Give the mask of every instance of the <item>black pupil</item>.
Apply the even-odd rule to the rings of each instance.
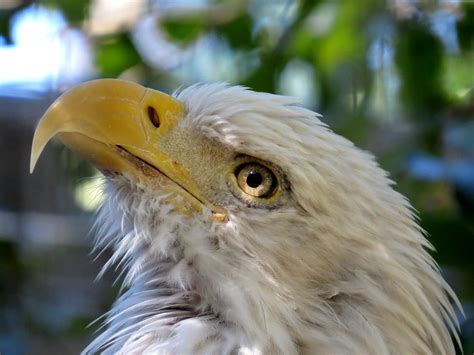
[[[249,173],[246,180],[247,185],[252,188],[255,188],[261,185],[263,180],[263,178],[261,174],[254,170],[253,170],[249,172]]]

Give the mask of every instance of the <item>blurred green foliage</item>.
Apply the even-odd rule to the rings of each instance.
[[[462,5],[463,13],[463,17],[457,23],[457,31],[460,44],[461,48],[465,51],[474,50],[474,2],[470,1],[465,1]]]
[[[129,38],[125,33],[119,34],[121,35],[101,38],[97,40],[96,47],[96,63],[97,67],[100,72],[102,77],[115,77],[117,76],[127,69],[141,62],[140,57]]]
[[[401,82],[401,90],[400,90],[402,102],[408,109],[414,111],[413,118],[424,119],[428,118],[430,113],[435,113],[440,111],[446,104],[446,96],[442,81],[442,73],[444,57],[444,52],[441,41],[421,23],[411,21],[399,23],[399,36],[396,45],[396,63]]]
[[[306,80],[312,85],[302,86],[311,94],[306,104],[322,113],[333,129],[354,141],[357,145],[372,151],[398,184],[398,189],[409,198],[420,213],[422,226],[430,233],[430,239],[438,251],[436,257],[443,266],[458,273],[461,297],[472,305],[474,298],[474,196],[456,181],[446,177],[426,180],[412,176],[409,166],[410,156],[415,153],[431,154],[441,164],[448,166],[459,159],[474,162],[474,136],[466,144],[471,150],[459,150],[446,139],[450,128],[474,121],[474,2],[426,1],[365,1],[319,0],[284,1],[208,1],[206,8],[190,7],[173,12],[173,17],[160,12],[160,7],[145,8],[145,14],[155,13],[156,31],[160,31],[169,42],[182,50],[209,51],[210,57],[219,57],[222,46],[204,48],[194,46],[203,38],[216,38],[225,44],[231,61],[221,79],[262,91],[288,93],[281,88],[284,74],[292,65],[304,71]],[[95,50],[95,62],[99,77],[130,77],[147,85],[168,90],[201,79],[199,66],[185,78],[180,72],[194,65],[193,61],[184,61],[167,68],[153,65],[145,56],[132,35],[133,27],[119,26],[116,31],[105,34],[89,34],[89,39]],[[90,17],[91,0],[41,0],[36,3],[60,9],[71,25],[87,31],[85,23]],[[454,38],[449,39],[454,49],[449,50],[442,32],[434,30],[439,13],[446,18],[454,17]],[[9,42],[9,22],[12,16],[31,2],[23,0],[16,9],[0,10],[0,34]],[[74,163],[73,175],[80,176],[90,173],[79,163]],[[83,321],[79,320],[69,328],[74,332],[82,327]],[[465,340],[465,353],[472,353],[474,345]],[[244,69],[236,75],[231,75],[242,63]],[[290,80],[297,75],[290,71]]]
[[[37,2],[48,7],[59,8],[62,12],[70,24],[75,25],[80,25],[84,19],[88,16],[91,0],[66,0],[68,1],[60,0],[41,0]]]
[[[173,21],[165,20],[161,22],[161,26],[169,38],[179,44],[185,44],[190,42],[198,37],[202,32],[204,28],[202,21],[198,18],[188,18],[177,21]]]

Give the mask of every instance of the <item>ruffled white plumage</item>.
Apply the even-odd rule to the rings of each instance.
[[[292,98],[251,92],[242,88],[216,84],[192,86],[175,95],[187,106],[187,116],[180,125],[237,152],[251,155],[278,165],[287,176],[292,202],[275,209],[249,209],[228,205],[229,221],[224,224],[211,224],[207,214],[188,218],[176,213],[165,203],[167,197],[150,188],[118,176],[108,183],[108,199],[98,216],[97,248],[112,247],[115,252],[106,268],[114,264],[124,270],[126,291],[117,301],[108,315],[104,330],[83,353],[156,354],[331,354],[408,354],[418,353],[451,354],[455,352],[448,328],[455,334],[458,326],[450,300],[458,301],[439,273],[437,265],[425,250],[431,247],[417,223],[409,203],[391,188],[392,183],[368,154],[357,149],[347,140],[333,133],[319,121],[316,114],[296,105]]]

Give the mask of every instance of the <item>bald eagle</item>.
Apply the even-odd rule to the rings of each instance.
[[[254,92],[242,87],[219,84],[194,85],[170,96],[134,83],[104,78],[82,84],[61,96],[48,110],[39,123],[33,139],[31,171],[47,142],[54,136],[98,167],[106,178],[106,200],[98,213],[96,248],[113,248],[113,255],[105,267],[116,264],[123,269],[125,290],[108,314],[102,333],[84,350],[85,354],[455,354],[452,337],[458,338],[455,308],[460,307],[456,296],[441,276],[437,265],[426,250],[432,248],[416,221],[413,210],[405,198],[391,188],[392,182],[369,154],[360,150],[319,121],[317,114],[298,105],[293,98]]]

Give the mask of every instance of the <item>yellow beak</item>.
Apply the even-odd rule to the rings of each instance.
[[[176,99],[159,91],[149,89],[134,83],[112,79],[102,79],[88,82],[78,86],[64,94],[55,101],[41,119],[34,134],[31,156],[30,171],[32,172],[42,151],[50,139],[57,135],[64,144],[87,159],[106,174],[116,172],[138,179],[156,182],[160,179],[166,178],[174,182],[176,192],[185,197],[192,209],[201,211],[204,204],[210,207],[218,221],[223,219],[222,210],[214,207],[199,193],[190,173],[171,157],[157,148],[157,142],[171,130],[185,114],[184,105]],[[184,209],[181,204],[178,209]]]

